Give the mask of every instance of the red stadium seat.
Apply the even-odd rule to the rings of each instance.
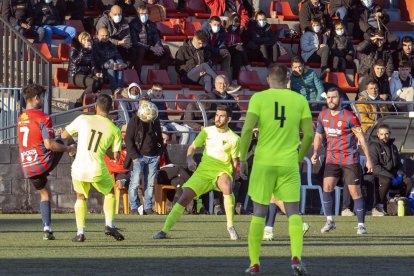
[[[65,20],[64,23],[64,25],[68,25],[74,27],[76,30],[76,34],[79,34],[85,30],[83,24],[81,20]]]
[[[280,20],[289,21],[297,21],[299,20],[299,16],[294,14],[291,9],[290,4],[289,2],[284,2],[272,1],[270,5],[270,13],[273,18],[274,11],[276,11],[276,18]]]
[[[204,86],[197,84],[187,84],[181,83],[181,81],[178,75],[177,76],[177,85],[178,85],[182,88],[186,88],[190,90],[204,91]]]
[[[207,7],[204,2],[203,0],[193,0],[189,1],[185,1],[186,3],[186,9],[190,15],[194,16],[201,19],[206,19],[210,18],[210,14],[207,9]]]
[[[196,99],[196,95],[192,94],[176,94],[176,100],[186,100],[184,99],[190,100],[194,100]],[[183,111],[185,110],[189,102],[184,102],[176,101],[175,106],[176,110]]]
[[[66,43],[60,43],[58,47],[58,59],[62,62],[69,62],[70,56],[70,51],[71,45]]]
[[[83,93],[82,102],[82,106],[84,106],[84,107],[91,104],[95,103],[95,99],[96,95],[93,93]],[[95,108],[93,107],[83,108],[83,112],[95,112]]]
[[[151,85],[155,83],[159,83],[163,85],[163,89],[166,90],[180,90],[182,86],[172,84],[172,82],[169,77],[167,70],[160,70],[150,69],[148,70],[147,79],[147,84]]]
[[[201,22],[189,22],[185,21],[184,24],[184,33],[188,38],[193,37],[195,32],[201,28]]]
[[[160,32],[161,36],[164,41],[182,41],[188,37],[183,33],[182,27],[181,29],[180,25],[182,24],[178,21],[178,23],[174,25],[172,20],[168,20],[170,21],[156,22],[157,28]]]
[[[69,89],[80,89],[80,87],[78,87],[68,82],[68,69],[66,68],[57,68],[54,77],[54,85],[58,87],[63,87]]]
[[[358,93],[358,87],[354,87],[350,86],[347,80],[346,76],[344,72],[330,72],[326,75],[325,80],[325,82],[327,82],[335,84],[343,90],[344,92],[349,93]]]
[[[125,70],[124,71],[124,76],[125,84],[128,85],[134,82],[137,83],[139,83],[139,79],[136,70],[132,69],[127,69]]]
[[[255,71],[249,71],[241,70],[239,73],[238,79],[238,83],[244,87],[248,88],[249,90],[256,91],[264,90],[269,88],[268,85],[263,84],[260,80],[258,73]]]
[[[53,57],[46,43],[33,43],[33,46],[39,50],[49,61],[55,64],[62,63],[62,62],[59,58]]]

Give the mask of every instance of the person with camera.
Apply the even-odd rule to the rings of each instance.
[[[394,139],[390,137],[391,133],[389,125],[382,124],[377,127],[377,137],[372,139],[369,143],[369,149],[371,156],[373,168],[373,174],[377,180],[379,185],[376,209],[381,212],[384,212],[384,206],[387,194],[390,189],[398,189],[400,196],[406,197],[410,194],[412,186],[412,181],[406,174],[403,169],[399,152],[397,148],[394,144]]]

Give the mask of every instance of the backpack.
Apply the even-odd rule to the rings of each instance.
[[[408,198],[404,197],[395,196],[395,197],[389,199],[387,203],[387,214],[390,216],[397,216],[398,214],[398,201],[401,200],[404,202],[405,214],[405,216],[411,216],[412,214],[410,203],[410,201]]]

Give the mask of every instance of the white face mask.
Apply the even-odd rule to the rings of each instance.
[[[266,25],[266,21],[264,20],[258,20],[258,26],[260,27],[264,27]]]
[[[139,98],[139,94],[135,95],[131,95],[129,91],[128,92],[128,96],[130,99],[134,99],[135,100]]]
[[[372,96],[368,94],[368,97],[372,100],[378,99],[377,98],[377,96]]]
[[[212,32],[214,33],[218,33],[219,31],[219,26],[211,26]]]
[[[365,7],[370,8],[372,5],[372,0],[363,0],[362,2]]]
[[[336,30],[336,34],[339,36],[342,36],[344,33],[344,29],[339,29],[341,30]]]
[[[113,21],[116,23],[122,22],[121,21],[122,19],[122,15],[114,15],[116,16],[112,16]]]
[[[48,4],[52,2],[54,0],[45,0],[45,3]]]
[[[313,27],[314,32],[317,33],[321,31],[321,26],[317,26]]]
[[[144,23],[146,23],[148,20],[148,15],[140,15],[139,17],[141,22]]]

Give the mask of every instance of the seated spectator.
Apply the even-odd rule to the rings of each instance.
[[[311,19],[312,26],[301,36],[300,41],[301,54],[302,58],[305,62],[312,62],[321,63],[321,74],[320,78],[324,79],[325,75],[331,70],[328,68],[329,48],[327,45],[328,39],[328,35],[323,30],[319,19]]]
[[[19,0],[11,0],[9,1],[3,1],[1,9],[1,16],[7,20],[20,34],[25,35],[33,35],[35,38],[33,43],[39,43],[43,41],[45,36],[45,31],[42,27],[34,25],[34,21],[32,17],[32,6],[31,1]]]
[[[217,16],[212,16],[208,21],[203,24],[201,29],[205,31],[207,35],[207,43],[205,47],[204,47],[206,51],[210,52],[210,57],[214,65],[215,64],[220,64],[221,71],[226,71],[229,77],[231,76],[230,65],[231,61],[231,57],[230,53],[227,48],[225,43],[226,33],[224,27],[221,26],[221,19]]]
[[[365,40],[359,43],[357,47],[357,51],[363,56],[359,59],[360,61],[358,71],[360,78],[360,83],[363,77],[366,77],[369,73],[369,71],[372,67],[377,59],[382,59],[386,64],[386,75],[390,78],[394,70],[391,50],[389,43],[384,39],[384,35],[382,31],[378,31],[373,33],[369,40]]]
[[[319,101],[322,99],[320,94],[324,93],[324,88],[320,80],[312,69],[305,68],[302,60],[298,55],[292,58],[291,64],[291,68],[292,72],[290,76],[290,89],[301,94],[305,96],[308,101],[315,101],[315,100]]]
[[[139,98],[146,95],[146,93],[143,93],[140,87],[137,83],[133,82],[127,88],[121,89],[117,89],[114,93],[114,98],[120,99],[124,99],[137,100],[135,101],[122,101],[122,100],[118,102],[118,115],[116,125],[120,127],[123,125],[128,124],[129,120],[134,116],[134,114],[138,109],[138,102]]]
[[[347,65],[351,67],[357,69],[355,68],[354,59],[355,53],[352,42],[351,38],[347,36],[346,31],[345,25],[340,21],[338,21],[334,24],[335,32],[329,41],[330,54],[330,58],[332,61],[332,68],[334,72],[345,72]]]
[[[300,27],[303,33],[308,29],[312,29],[312,19],[318,19],[320,23],[322,29],[329,29],[332,23],[331,18],[328,12],[327,5],[319,0],[308,0],[310,1],[304,2],[299,13]]]
[[[407,61],[411,62],[412,67],[411,68],[411,75],[413,75],[414,73],[414,59],[413,42],[413,38],[410,36],[404,36],[402,40],[402,44],[400,49],[394,53],[393,59],[394,63],[394,68],[398,68],[399,64],[403,61]]]
[[[149,12],[147,6],[140,6],[138,9],[139,16],[130,22],[130,26],[133,48],[134,46],[134,66],[141,81],[141,72],[144,61],[144,59],[147,60],[160,63],[160,69],[167,69],[171,60],[170,58],[171,54],[168,48],[163,47],[156,24],[149,20]]]
[[[127,21],[122,15],[122,10],[119,5],[115,5],[111,7],[110,11],[105,11],[98,21],[96,25],[96,31],[102,28],[106,28],[108,30],[109,40],[112,44],[116,46],[124,61],[131,64],[130,49],[132,45],[131,38],[130,29]]]
[[[179,76],[181,82],[187,84],[192,84],[194,83],[203,85],[206,93],[212,92],[212,83],[217,75],[211,67],[210,52],[204,49],[203,44],[208,43],[208,38],[206,32],[202,30],[197,30],[192,38],[185,41],[182,46],[180,46],[176,54],[175,63],[175,68]]]
[[[390,87],[391,97],[393,101],[397,101],[412,102],[405,106],[401,105],[397,105],[398,108],[405,111],[414,111],[414,106],[413,102],[414,98],[414,85],[413,78],[410,73],[412,67],[411,63],[407,61],[402,61],[399,66],[399,71],[394,73],[390,81]]]
[[[279,56],[278,46],[276,42],[276,36],[273,32],[271,28],[270,24],[267,23],[266,14],[262,11],[260,11],[255,14],[254,20],[250,21],[244,38],[245,42],[245,46],[250,60],[259,60],[264,62],[266,66],[269,66],[272,62],[276,62]]]
[[[92,51],[92,38],[90,34],[86,32],[83,32],[79,34],[77,39],[75,38],[72,40],[68,70],[68,82],[76,86],[84,88],[84,93],[95,93],[102,89],[103,79],[102,73],[95,73],[95,62],[93,58]]]
[[[344,24],[346,27],[347,23],[346,18],[349,13],[352,13],[352,9],[356,6],[354,5],[360,0],[331,0],[330,3],[330,13],[331,17],[337,16]]]
[[[242,0],[203,0],[211,12],[211,16],[219,16],[217,17],[225,16],[229,17],[233,15],[238,15],[240,19],[240,30],[243,31],[246,29],[249,21],[249,15],[247,10],[244,5]]]
[[[378,84],[374,81],[368,81],[366,90],[361,92],[358,99],[356,103],[356,107],[359,113],[359,117],[361,124],[361,129],[365,132],[371,127],[375,125],[376,121],[381,117],[386,116],[386,112],[389,112],[385,104],[367,103],[361,104],[357,102],[361,101],[360,102],[381,101],[378,94]]]
[[[95,69],[97,73],[102,73],[104,78],[108,79],[109,81],[112,93],[118,88],[124,88],[124,74],[123,70],[127,67],[118,51],[116,46],[112,44],[109,40],[109,36],[107,28],[102,28],[98,30],[97,39],[94,41],[92,49],[93,57],[96,63],[96,69]]]
[[[43,1],[40,1],[35,4],[34,9],[33,20],[35,26],[41,26],[45,31],[45,41],[51,50],[52,36],[54,34],[61,35],[66,37],[65,43],[71,43],[72,39],[76,36],[76,30],[74,27],[63,25],[64,18],[64,14],[61,13],[55,3],[51,0],[47,0]]]
[[[378,192],[379,195],[377,201],[376,209],[379,211],[384,213],[384,206],[386,202],[388,192],[390,188],[399,190],[399,196],[406,197],[410,194],[412,186],[412,181],[406,174],[401,163],[401,158],[398,149],[393,143],[395,139],[390,138],[391,133],[388,125],[383,124],[377,127],[377,138],[372,139],[369,144],[369,151],[370,151],[373,169],[373,175],[377,178],[379,187]]]
[[[167,104],[165,101],[165,96],[164,96],[162,84],[158,83],[153,83],[152,88],[148,91],[148,95],[157,107],[158,109],[158,117],[161,122],[161,127],[164,127],[168,131],[173,131],[181,136],[179,143],[183,145],[188,144],[189,138],[190,138],[189,134],[190,130],[189,128],[183,125],[179,124],[175,122],[170,122],[168,116],[167,108]]]
[[[366,90],[367,85],[369,81],[374,81],[377,83],[379,96],[382,100],[387,101],[391,100],[391,97],[388,77],[385,73],[385,63],[383,60],[379,59],[375,61],[375,62],[372,69],[369,72],[368,76],[364,78],[363,79],[360,83],[359,88],[359,92]]]

